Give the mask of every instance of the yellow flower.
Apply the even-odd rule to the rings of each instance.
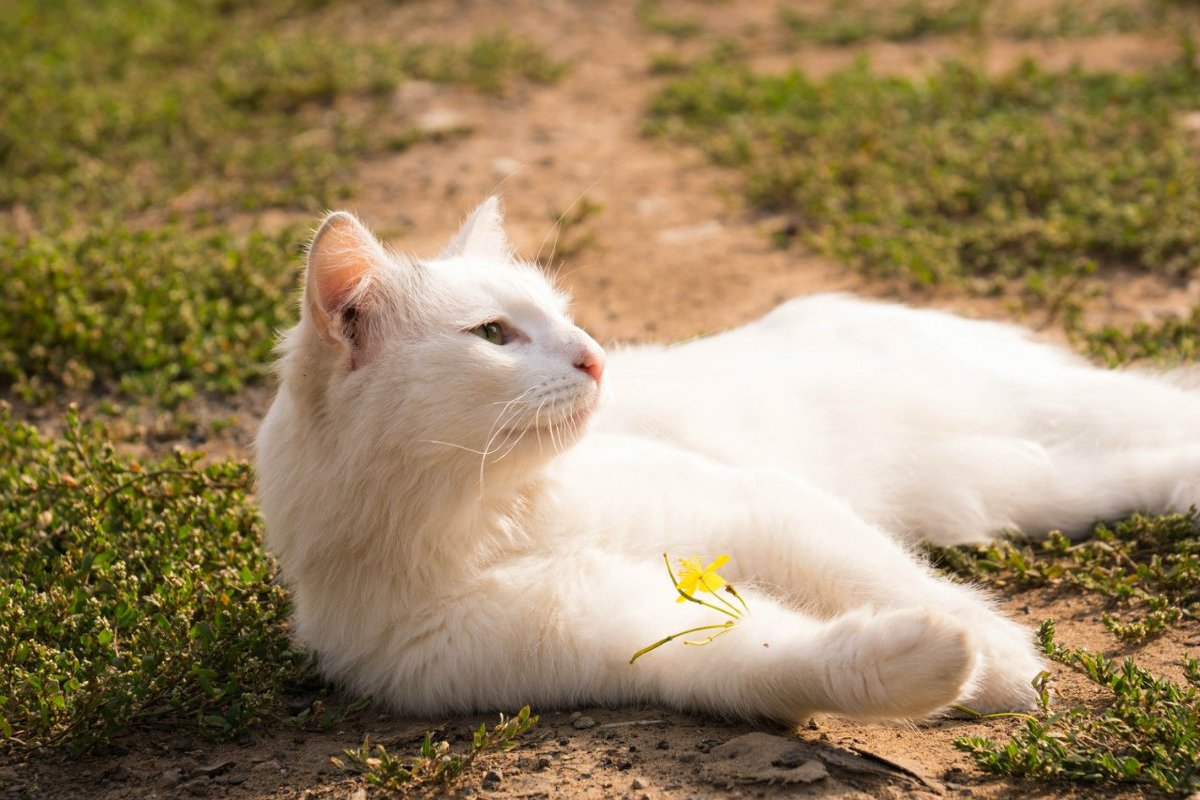
[[[698,557],[678,559],[681,566],[680,580],[676,586],[677,590],[689,595],[695,594],[697,588],[707,593],[714,594],[726,585],[727,581],[715,571],[729,561],[730,555],[720,555],[706,567],[701,568],[701,563]],[[676,601],[680,603],[685,602],[686,598],[681,595]]]

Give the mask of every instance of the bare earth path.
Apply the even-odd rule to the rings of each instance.
[[[685,338],[743,323],[791,296],[829,290],[846,290],[998,318],[1013,317],[1004,304],[945,293],[921,296],[901,287],[872,285],[844,267],[796,249],[775,248],[769,235],[786,221],[756,216],[741,204],[736,176],[709,165],[700,154],[639,135],[647,100],[660,81],[648,69],[652,54],[677,47],[686,53],[703,52],[720,35],[740,36],[766,67],[799,64],[818,71],[847,64],[855,50],[819,47],[789,55],[772,46],[775,4],[691,3],[662,6],[702,20],[702,36],[679,45],[639,23],[631,3],[520,0],[516,2],[417,2],[398,5],[388,19],[348,19],[348,24],[388,26],[398,38],[463,41],[482,30],[501,27],[540,42],[573,70],[552,87],[525,86],[504,97],[485,97],[466,89],[409,82],[394,99],[397,122],[442,131],[442,138],[358,166],[350,207],[401,249],[433,256],[469,208],[494,191],[501,191],[517,253],[561,268],[561,280],[576,294],[576,319],[603,342]],[[548,710],[521,746],[467,774],[455,790],[464,796],[597,798],[1042,796],[1055,788],[987,777],[951,745],[962,734],[1005,738],[1020,721],[942,721],[904,727],[863,726],[823,717],[797,733],[721,723],[652,708],[591,709]],[[427,728],[457,735],[494,718],[404,720],[368,710],[320,731],[271,726],[234,745],[212,746],[199,739],[145,738],[115,749],[108,757],[62,766],[23,764],[21,797],[365,797],[366,785],[334,767],[328,759],[369,736],[396,751],[413,753]],[[1135,35],[1070,43],[998,45],[984,56],[999,67],[1028,52],[1060,66],[1074,58],[1105,66],[1136,66],[1171,53],[1174,46]],[[1121,652],[1099,622],[1100,610],[1076,598],[1056,599],[1025,593],[1002,599],[1006,610],[1033,626],[1053,615],[1064,644]],[[1120,288],[1095,312],[1115,322],[1185,309],[1200,289],[1142,281]],[[879,67],[909,73],[972,45],[962,40],[867,45]],[[1176,677],[1179,658],[1200,644],[1200,627],[1192,625],[1136,652],[1144,666]],[[1087,687],[1059,669],[1062,705],[1091,701]],[[1141,793],[1060,789],[1061,797],[1135,796]],[[251,429],[268,397],[263,393],[242,416]],[[564,212],[568,221],[556,236],[553,221]],[[303,696],[290,711],[302,710],[313,697]],[[281,218],[247,222],[276,225]]]

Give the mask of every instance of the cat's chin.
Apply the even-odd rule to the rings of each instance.
[[[550,442],[561,446],[578,438],[597,407],[597,403],[593,401],[580,404],[578,408],[566,415],[556,415],[552,417],[536,418],[527,424],[504,429],[503,433],[510,436],[519,436],[526,441],[541,442],[544,436]]]

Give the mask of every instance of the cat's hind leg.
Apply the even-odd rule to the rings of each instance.
[[[1200,442],[1144,446],[1099,446],[1086,442],[1046,446],[1030,440],[977,436],[927,443],[918,453],[920,473],[896,482],[887,526],[905,533],[910,540],[919,539],[943,546],[987,541],[1008,530],[1039,537],[1055,529],[1076,538],[1087,534],[1094,522],[1120,518],[1136,511],[1152,513],[1183,513],[1200,502]]]

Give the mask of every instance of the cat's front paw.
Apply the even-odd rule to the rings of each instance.
[[[830,692],[839,712],[853,716],[872,718],[921,718],[947,706],[960,696],[975,670],[978,649],[970,631],[950,616],[923,608],[879,613],[851,613],[835,623],[833,633],[843,654],[843,661],[828,673]]]
[[[979,643],[979,666],[976,677],[970,688],[956,703],[976,712],[983,714],[1012,711],[1032,711],[1038,707],[1040,695],[1034,683],[1045,668],[1045,663],[1037,654],[1029,631],[1008,620],[998,618],[994,624],[976,632]]]

